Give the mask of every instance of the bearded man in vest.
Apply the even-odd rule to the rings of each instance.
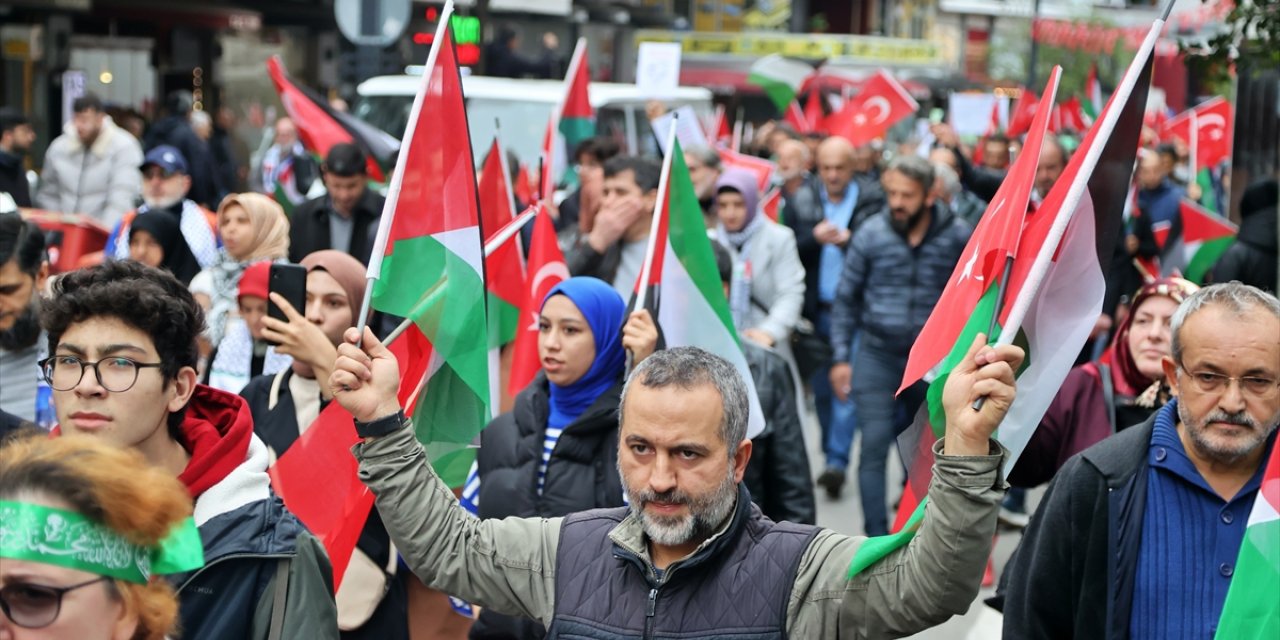
[[[753,446],[745,437],[748,416],[747,388],[734,366],[694,346],[660,351],[645,359],[630,376],[621,398],[618,464],[629,507],[589,511],[562,518],[479,520],[466,513],[436,474],[397,401],[398,369],[393,355],[368,331],[347,330],[329,385],[337,400],[353,415],[363,442],[354,447],[361,479],[375,494],[378,511],[411,570],[428,585],[501,613],[536,619],[548,627],[548,638],[778,638],[899,637],[936,625],[968,609],[978,591],[1006,484],[999,473],[1006,451],[990,439],[1014,398],[1014,372],[1024,354],[1015,346],[988,347],[979,335],[965,360],[952,372],[943,395],[949,429],[935,447],[936,461],[926,514],[915,538],[850,579],[850,563],[865,539],[811,526],[772,522],[760,514],[741,482]],[[988,398],[977,412],[971,406],[982,395]]]

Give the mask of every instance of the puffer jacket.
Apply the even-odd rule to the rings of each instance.
[[[906,353],[925,324],[962,254],[972,230],[968,224],[953,215],[947,207],[934,205],[931,223],[920,246],[912,248],[904,236],[890,227],[890,213],[886,210],[866,222],[851,239],[833,308],[831,336],[834,362],[850,362],[853,336],[858,331],[863,332],[863,343],[893,353]]]
[[[320,542],[289,512],[272,490],[267,474],[268,454],[266,446],[253,433],[249,406],[238,396],[199,385],[188,406],[181,430],[191,461],[179,477],[195,500],[193,515],[203,542],[205,565],[196,571],[168,576],[179,597],[183,640],[213,640],[338,639],[330,562]]]
[[[512,411],[499,416],[481,433],[481,447],[477,455],[477,467],[481,482],[479,494],[478,515],[483,518],[530,517],[561,517],[579,511],[623,505],[623,491],[616,466],[618,421],[617,414],[621,383],[604,392],[583,415],[565,428],[557,442],[548,464],[543,493],[536,491],[537,475],[549,413],[549,384],[542,372],[517,397]],[[544,637],[546,628],[536,622],[483,610],[470,633],[471,640],[531,640]]]
[[[54,139],[47,150],[35,200],[38,207],[56,212],[84,214],[110,228],[134,207],[141,193],[141,174],[139,168],[144,159],[141,145],[126,131],[115,125],[109,117],[104,117],[102,128],[93,143],[87,148],[82,144],[71,123],[67,123],[62,134]]]
[[[534,382],[518,395],[511,411],[496,418],[482,433],[477,465],[481,483],[478,515],[483,518],[528,517],[556,517],[587,509],[621,506],[623,492],[616,468],[618,421],[617,411],[621,392],[621,382],[603,393],[583,414],[564,429],[549,459],[542,495],[537,494],[536,480],[549,413],[550,388],[544,373],[539,373]]]

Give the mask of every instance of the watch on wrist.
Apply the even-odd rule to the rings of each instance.
[[[401,428],[405,421],[405,415],[402,409],[393,414],[367,422],[362,422],[356,419],[354,422],[357,433],[361,438],[382,437],[390,434]]]

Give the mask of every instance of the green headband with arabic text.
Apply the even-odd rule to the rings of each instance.
[[[151,576],[181,573],[204,566],[202,542],[193,519],[189,517],[180,522],[160,544],[154,547],[145,547],[133,544],[117,533],[76,512],[21,502],[0,500],[0,557],[60,566],[139,584],[146,584]]]

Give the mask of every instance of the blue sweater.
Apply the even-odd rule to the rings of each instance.
[[[1232,500],[1225,501],[1213,491],[1189,458],[1176,430],[1176,399],[1158,411],[1148,453],[1147,493],[1130,622],[1131,639],[1212,638],[1235,567],[1246,524],[1264,471],[1263,464]]]

